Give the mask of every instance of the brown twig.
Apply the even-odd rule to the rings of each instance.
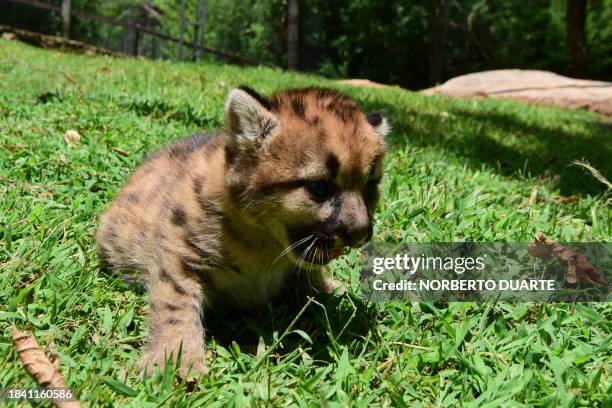
[[[507,359],[499,353],[487,352],[480,352],[479,355],[492,356],[497,357],[504,365],[508,365],[509,363]]]
[[[38,344],[34,336],[29,333],[19,331],[13,325],[12,336],[14,345],[20,360],[26,371],[36,382],[40,386],[46,388],[60,388],[67,389],[65,382],[59,370],[60,366],[59,358],[54,355],[50,360]],[[62,399],[53,399],[53,403],[62,408],[79,408],[80,404],[77,400],[69,401]]]

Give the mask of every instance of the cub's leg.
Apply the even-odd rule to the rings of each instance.
[[[152,374],[155,364],[163,369],[166,360],[172,352],[175,364],[179,349],[182,344],[181,363],[181,370],[185,375],[190,369],[200,373],[207,373],[208,370],[204,362],[204,349],[203,306],[204,302],[203,283],[199,275],[189,267],[178,261],[171,262],[165,261],[151,274],[149,286],[150,320],[149,336],[145,351],[139,362],[140,369],[148,367],[147,371]]]

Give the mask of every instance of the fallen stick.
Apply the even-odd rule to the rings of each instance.
[[[38,344],[34,336],[29,333],[19,331],[13,325],[12,336],[14,345],[20,360],[26,371],[36,382],[39,385],[44,388],[58,388],[67,389],[65,382],[59,370],[60,366],[59,358],[54,357],[50,360]],[[61,408],[79,408],[80,404],[77,400],[69,401],[65,399],[57,398],[52,399],[54,404]]]

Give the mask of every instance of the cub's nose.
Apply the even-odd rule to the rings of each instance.
[[[373,232],[372,223],[368,222],[367,224],[358,225],[351,227],[346,227],[340,232],[340,236],[345,246],[358,247],[371,238]]]

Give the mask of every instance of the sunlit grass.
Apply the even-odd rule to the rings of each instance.
[[[244,83],[264,92],[295,86],[334,84],[321,78],[265,69],[85,57],[38,50],[0,39],[0,358],[0,388],[33,386],[11,347],[10,324],[33,331],[42,344],[59,352],[66,379],[83,401],[96,405],[171,406],[318,405],[326,400],[330,406],[611,406],[611,308],[609,304],[545,304],[405,303],[363,304],[354,297],[316,298],[304,311],[291,331],[286,331],[301,307],[281,307],[219,323],[208,342],[212,374],[193,383],[176,380],[171,370],[143,381],[133,367],[146,332],[146,297],[114,277],[100,273],[93,240],[98,215],[146,153],[199,129],[213,131],[221,126],[223,99],[229,88]],[[375,239],[397,241],[529,241],[538,230],[559,241],[609,241],[612,234],[611,212],[606,187],[580,168],[571,165],[572,160],[585,158],[610,179],[612,130],[597,116],[585,112],[533,107],[507,102],[428,98],[402,91],[343,88],[369,109],[385,108],[396,126],[389,143],[381,204],[376,216]],[[330,272],[357,291],[359,274],[357,250],[334,263]],[[71,149],[62,137],[69,128],[81,134],[81,143]],[[554,199],[560,195],[577,195],[577,199],[562,205]]]

